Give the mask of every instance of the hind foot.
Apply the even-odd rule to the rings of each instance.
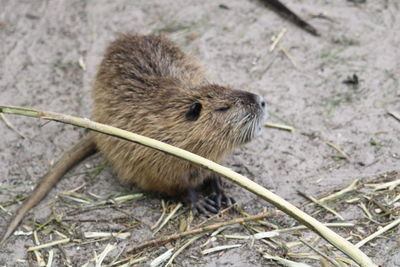
[[[218,210],[220,209],[223,204],[224,207],[228,207],[231,206],[236,203],[236,202],[233,197],[227,196],[222,187],[221,177],[214,175],[210,178],[209,182],[211,190],[211,194],[208,199],[212,200],[215,203]]]
[[[196,215],[201,214],[210,215],[210,213],[216,214],[219,210],[215,201],[209,198],[204,198],[200,197],[198,193],[192,188],[189,188],[186,193],[186,200],[190,205],[191,208],[195,214]]]

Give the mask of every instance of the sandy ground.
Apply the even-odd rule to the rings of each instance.
[[[127,1],[24,1],[0,0],[0,104],[17,105],[88,117],[91,109],[90,86],[105,47],[118,33],[131,31],[141,33],[164,32],[185,50],[199,57],[208,67],[209,72],[218,82],[264,95],[269,104],[270,121],[290,125],[298,129],[293,133],[267,128],[258,139],[233,153],[225,164],[297,205],[307,203],[297,190],[319,197],[346,186],[356,178],[371,179],[385,179],[384,174],[390,172],[393,179],[400,179],[396,172],[400,171],[400,122],[388,114],[387,110],[400,112],[399,70],[400,66],[400,18],[400,3],[394,0],[370,1],[357,5],[344,1],[299,0],[290,2],[290,6],[322,32],[322,37],[316,38],[294,26],[257,1],[182,1],[152,1],[145,0]],[[81,129],[22,117],[7,116],[8,120],[28,138],[24,139],[0,121],[0,188],[0,204],[28,193],[57,157],[84,133]],[[149,226],[156,222],[161,213],[160,198],[147,195],[132,205],[116,209],[95,210],[84,214],[79,218],[104,218],[117,217],[129,213],[139,222],[128,230],[132,235],[126,240],[108,240],[73,246],[66,245],[54,249],[56,266],[83,264],[102,252],[107,244],[112,243],[117,247],[104,261],[110,262],[127,248],[153,238]],[[28,215],[23,224],[33,227],[31,221],[45,223],[58,194],[86,183],[79,192],[85,195],[92,193],[104,199],[126,190],[114,181],[112,169],[106,168],[93,181],[87,173],[62,180],[45,200]],[[243,246],[223,253],[202,256],[200,247],[207,239],[203,238],[193,244],[175,260],[176,266],[266,266],[274,264],[263,258],[258,249],[265,249],[263,243],[240,242]],[[376,263],[386,266],[400,266],[399,226],[394,231],[364,249]],[[32,236],[12,236],[5,247],[0,250],[0,266],[27,266],[34,257],[26,253],[26,246],[33,245]],[[233,185],[228,185],[228,190],[246,211],[253,214],[259,213],[264,206],[272,207],[245,190]],[[117,231],[125,228],[117,223],[75,222],[67,222],[69,227],[83,231]],[[284,28],[288,30],[280,44],[290,55],[292,61],[280,51],[268,52],[272,37]],[[71,172],[76,173],[105,163],[101,156],[92,156]],[[343,210],[345,221],[366,220],[359,208]],[[342,160],[339,153],[325,142],[333,142],[349,155],[349,160]],[[0,230],[5,227],[11,215],[0,210]],[[359,86],[352,86],[342,82],[354,74],[359,77]],[[165,247],[149,251],[147,263],[165,251]],[[43,243],[58,238],[54,233],[41,236]],[[276,223],[288,226],[292,220],[283,215]],[[236,233],[248,233],[247,229],[239,226],[231,230]],[[229,240],[216,240],[214,245],[236,243]],[[170,223],[164,233],[172,233],[175,223]],[[5,208],[13,213],[19,205],[13,205]],[[53,223],[52,227],[64,231],[60,224]]]

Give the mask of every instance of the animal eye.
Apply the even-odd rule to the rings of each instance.
[[[215,110],[219,112],[224,112],[230,109],[230,106],[224,106]]]
[[[186,119],[190,121],[195,121],[199,118],[202,108],[202,104],[200,102],[196,101],[194,102],[193,102],[189,108],[189,109],[186,113]]]

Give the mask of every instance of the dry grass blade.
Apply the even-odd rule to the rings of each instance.
[[[51,242],[36,246],[30,247],[26,250],[29,251],[33,251],[37,250],[54,246],[61,244],[64,244],[70,242],[70,239],[68,238],[64,239],[63,239]]]
[[[13,214],[10,212],[1,205],[0,206],[0,210],[1,210],[5,213],[11,216]]]
[[[298,239],[305,245],[322,257],[327,260],[335,266],[341,267],[340,266],[340,264],[338,263],[333,259],[329,257],[325,254],[321,252],[315,248],[310,244],[304,240],[300,238]]]
[[[343,151],[340,147],[333,143],[328,141],[325,141],[326,144],[333,148],[341,154],[346,160],[350,160],[349,156]]]
[[[287,131],[292,132],[296,131],[294,127],[280,124],[272,123],[265,123],[264,126],[266,127],[278,129]]]
[[[103,238],[107,237],[110,238],[115,237],[113,238],[125,239],[127,238],[132,234],[128,233],[121,233],[103,232],[85,232],[84,235],[85,238]]]
[[[29,236],[33,234],[33,232],[31,231],[23,232],[25,231],[15,231],[14,234],[16,236]]]
[[[347,258],[343,257],[336,257],[336,259],[338,262],[339,263],[343,263],[342,266],[347,267],[348,265],[353,266],[357,265],[355,263],[355,262]]]
[[[161,203],[161,205],[163,210],[161,215],[157,221],[151,228],[151,230],[153,230],[157,228],[158,226],[162,221],[166,213],[165,201],[162,198]]]
[[[115,245],[107,244],[106,248],[103,251],[97,258],[96,256],[96,267],[101,267],[105,258],[110,252],[116,248],[116,246]]]
[[[78,61],[79,65],[80,66],[82,70],[86,71],[86,66],[84,60],[82,56],[80,56]]]
[[[146,261],[147,259],[147,257],[145,256],[135,259],[133,259],[128,262],[126,267],[129,267],[140,262]]]
[[[88,205],[94,204],[93,203],[93,202],[79,197],[63,194],[58,195],[62,198],[72,201],[83,204]]]
[[[373,220],[373,217],[371,213],[367,208],[363,202],[360,202],[359,205],[367,217],[371,220]]]
[[[35,255],[36,259],[37,262],[39,266],[46,266],[46,264],[42,255],[39,251],[35,250],[36,251],[33,251]],[[36,245],[40,245],[40,243],[37,233],[37,231],[34,231],[33,233],[34,241]]]
[[[79,190],[86,186],[86,183],[84,183],[80,185],[79,186],[68,191],[62,192],[62,194],[69,195],[73,193],[75,193]]]
[[[232,245],[227,245],[219,246],[208,249],[202,251],[201,253],[204,255],[225,250],[233,248],[237,248],[243,246],[240,244],[236,244]]]
[[[293,65],[294,67],[298,69],[298,65],[297,64],[293,58],[287,50],[287,49],[283,47],[280,43],[280,42],[287,30],[285,29],[287,28],[283,28],[277,36],[275,36],[271,39],[273,42],[270,47],[269,50],[271,52],[277,47],[280,49],[278,50],[283,52],[283,53],[289,60]]]
[[[143,136],[110,126],[94,122],[89,120],[67,115],[47,112],[25,108],[8,106],[0,106],[0,112],[9,114],[13,114],[56,121],[90,129],[94,131],[99,132],[140,144],[191,162],[214,172],[248,190],[267,201],[308,227],[362,266],[376,266],[370,258],[348,241],[323,225],[318,221],[293,205],[270,191],[249,179],[229,169],[195,154],[159,141]]]
[[[395,227],[400,224],[400,217],[395,220],[391,222],[391,223],[380,229],[371,235],[357,243],[356,246],[357,247],[359,248],[368,242],[382,234]]]
[[[299,67],[295,60],[294,59],[291,55],[287,50],[286,48],[281,45],[278,44],[279,50],[283,52],[283,53],[289,60],[296,69],[299,69]]]
[[[205,235],[205,233],[195,236],[188,241],[182,246],[173,254],[169,260],[165,265],[164,267],[166,267],[172,264],[173,260],[187,247],[194,242]]]
[[[121,204],[129,201],[134,200],[140,199],[144,195],[141,193],[136,193],[132,194],[129,194],[117,197],[114,198],[109,200],[105,200],[93,203],[93,205],[98,206],[104,205],[108,204],[113,203]]]
[[[327,206],[328,205],[322,203],[313,197],[309,195],[305,194],[305,193],[298,190],[297,191],[298,193],[307,199],[311,201],[321,207],[333,214],[338,218],[343,221],[344,221],[344,219],[341,215],[331,208]]]
[[[374,191],[382,190],[389,189],[387,190],[392,190],[396,187],[400,185],[400,179],[399,179],[385,183],[379,184],[365,184],[366,187],[370,187],[374,189]]]
[[[296,262],[281,258],[276,256],[273,256],[266,254],[263,255],[264,258],[276,261],[280,264],[284,266],[291,267],[311,267],[313,266],[303,263]]]
[[[284,35],[287,31],[286,27],[285,29],[284,27],[275,38],[275,35],[272,39],[273,43],[271,45],[269,49],[269,52],[272,52],[278,44],[283,37]]]
[[[11,124],[3,113],[0,113],[0,118],[3,120],[7,127],[8,127],[22,137],[22,138],[27,139],[27,137],[21,132],[17,129]]]
[[[306,259],[319,261],[322,258],[319,256],[314,254],[302,252],[300,253],[288,252],[286,256],[290,257],[288,258]]]
[[[108,265],[108,267],[115,265],[118,260],[124,251],[125,251],[126,245],[122,245],[117,247],[119,251],[115,254],[117,255],[113,255],[113,259]]]
[[[51,267],[53,263],[54,251],[52,248],[48,253],[48,261],[46,267]]]
[[[176,206],[171,212],[164,220],[158,228],[154,231],[153,235],[155,234],[163,228],[173,216],[179,209],[183,206],[182,203],[178,203]]]
[[[210,237],[214,237],[218,235],[220,233],[229,228],[231,227],[228,226],[223,226],[225,227],[221,227],[210,234]],[[205,246],[203,245],[205,244],[201,245],[201,246]]]
[[[240,235],[223,235],[224,238],[233,239],[252,239],[257,240],[259,239],[270,238],[274,237],[279,236],[279,232],[275,231],[271,231],[267,232],[261,232],[251,235],[246,236]]]
[[[147,259],[147,257],[145,256],[138,258],[133,258],[129,260],[130,261],[126,263],[121,265],[118,265],[118,267],[129,267],[134,265],[135,264],[146,261]],[[116,262],[118,263],[111,265],[114,266],[118,264],[122,262],[120,261],[121,262]]]
[[[152,267],[156,267],[160,265],[170,258],[172,255],[172,251],[173,253],[174,248],[171,248],[159,256],[150,263],[150,266]]]
[[[305,230],[307,229],[306,227],[301,225],[302,226],[298,226],[287,228],[275,230],[273,230],[280,233],[284,233],[301,230]],[[323,224],[327,227],[353,227],[356,225],[352,223],[346,223],[342,222],[344,223],[329,223]]]
[[[358,183],[360,179],[355,179],[349,186],[335,193],[323,198],[319,199],[319,203],[320,201],[321,203],[337,199],[348,193],[353,191],[357,189],[358,185]]]
[[[392,199],[394,200],[392,200],[387,204],[392,205],[396,202],[400,200],[400,194],[398,195],[397,196]]]

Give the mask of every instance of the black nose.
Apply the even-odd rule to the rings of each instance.
[[[260,103],[261,107],[264,108],[265,108],[266,102],[265,104],[265,100],[261,100]]]
[[[257,101],[259,105],[262,109],[265,109],[266,107],[266,103],[263,97],[259,96],[258,94],[257,96]]]

